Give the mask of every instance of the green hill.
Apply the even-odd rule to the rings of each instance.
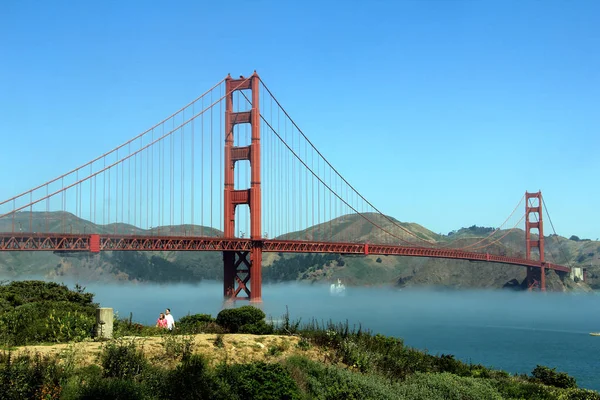
[[[349,285],[443,286],[453,288],[500,288],[506,286],[517,287],[525,280],[526,271],[524,267],[487,263],[411,257],[290,254],[264,253],[263,258],[264,280],[273,282],[295,280],[325,282],[341,279]],[[191,282],[206,279],[222,279],[222,260],[220,252],[111,252],[71,254],[0,252],[0,277],[11,279],[35,276],[59,280],[65,277],[83,280],[110,281],[130,281]],[[459,229],[446,235],[437,234],[415,223],[404,223],[389,217],[368,213],[364,217],[357,215],[343,216],[307,229],[283,235],[278,239],[319,240],[326,238],[338,241],[402,244],[406,241],[426,246],[429,242],[441,246],[477,251],[477,247],[493,242],[488,251],[494,254],[525,256],[525,233],[521,230],[501,231],[486,239],[494,229],[474,226]],[[24,231],[34,230],[81,233],[85,232],[151,235],[155,234],[221,236],[220,231],[207,227],[189,225],[157,227],[147,231],[128,224],[97,225],[68,213],[54,212],[47,213],[17,213],[14,219],[0,220],[0,231],[11,231],[13,225]],[[554,235],[546,237],[546,260],[553,262],[587,268],[588,285],[600,290],[600,242],[574,237],[570,239]],[[549,290],[586,289],[587,285],[581,285],[550,272],[547,279]]]

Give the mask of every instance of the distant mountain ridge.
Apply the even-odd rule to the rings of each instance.
[[[304,280],[315,282],[341,279],[349,285],[384,285],[415,286],[428,285],[458,288],[500,288],[506,286],[517,287],[525,278],[525,268],[488,263],[472,263],[463,261],[407,257],[350,256],[312,257],[305,255],[264,253],[263,259],[265,281]],[[0,277],[11,279],[36,275],[59,280],[65,277],[76,279],[172,282],[208,279],[222,279],[222,254],[215,252],[102,252],[98,255],[86,253],[72,255],[32,252],[24,253],[0,252]],[[368,213],[363,216],[347,215],[303,230],[281,235],[279,239],[348,241],[364,243],[382,242],[396,244],[435,242],[442,246],[468,247],[488,236],[494,228],[477,227],[461,228],[446,235],[435,233],[416,223],[407,223],[378,214]],[[222,236],[222,232],[209,227],[186,225],[162,226],[146,230],[127,224],[100,225],[79,218],[69,213],[57,212],[25,213],[16,213],[14,218],[0,220],[0,231],[11,231],[14,223],[15,231],[42,230],[55,232],[116,234]],[[546,237],[548,261],[587,268],[588,285],[600,290],[600,242],[588,240],[574,240],[552,235]],[[490,252],[525,257],[524,250],[525,233],[521,230],[498,232],[493,238],[505,236],[491,247]],[[562,290],[582,286],[573,282],[563,282],[554,274],[548,278],[549,289]],[[382,233],[382,228],[392,235]]]

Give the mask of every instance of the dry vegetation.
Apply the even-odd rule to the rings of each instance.
[[[190,342],[192,354],[201,354],[206,356],[212,365],[224,362],[229,364],[259,361],[279,361],[293,355],[298,354],[315,361],[322,361],[328,358],[326,351],[318,347],[313,347],[303,350],[298,347],[299,337],[295,336],[236,334],[197,334],[193,335],[172,335],[141,337],[128,336],[115,340],[129,343],[133,342],[153,364],[168,367],[173,367],[181,360],[174,348]],[[36,345],[16,347],[13,354],[39,354],[43,356],[54,356],[75,361],[78,366],[97,364],[105,342],[88,341],[69,344]],[[216,343],[218,336],[222,337],[222,345]]]

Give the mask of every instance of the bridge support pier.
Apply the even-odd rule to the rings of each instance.
[[[252,302],[261,302],[261,274],[262,244],[255,246],[253,242],[253,247],[251,251],[227,251],[223,252],[224,271],[224,295],[227,300],[249,300]],[[247,297],[241,296],[242,291]]]
[[[538,282],[535,278],[534,269],[533,267],[526,267],[527,273],[526,277],[526,281],[527,289],[531,291],[536,286]]]

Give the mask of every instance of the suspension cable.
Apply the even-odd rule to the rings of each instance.
[[[297,129],[304,138],[331,169],[367,204],[382,216],[394,225],[409,235],[430,245],[434,244],[432,241],[421,238],[409,230],[398,224],[388,216],[384,214],[365,198],[333,167],[308,138],[279,102],[274,96],[261,78],[261,82],[269,94],[275,101],[278,106]],[[301,161],[299,157],[294,153],[294,155]],[[352,206],[351,208],[358,213]],[[397,236],[393,235],[391,236],[398,238]],[[337,196],[343,201],[341,197]],[[376,225],[375,223],[371,222],[372,224]]]

